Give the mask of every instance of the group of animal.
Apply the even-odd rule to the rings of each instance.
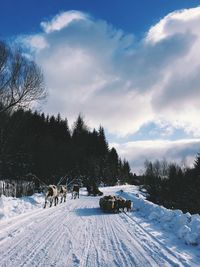
[[[108,195],[110,196],[105,196],[102,198],[100,198],[99,204],[101,209],[106,212],[119,212],[120,210],[124,211],[126,207],[127,212],[131,210],[131,200],[127,200],[121,197],[115,196]]]
[[[44,208],[46,208],[48,201],[50,204],[50,208],[54,203],[55,207],[57,205],[59,201],[59,196],[60,198],[60,203],[64,202],[62,201],[66,202],[67,191],[67,187],[63,185],[58,186],[54,185],[49,185],[46,192],[45,197],[45,201]],[[79,199],[79,187],[78,185],[74,185],[72,189],[72,197],[74,200],[77,196]]]

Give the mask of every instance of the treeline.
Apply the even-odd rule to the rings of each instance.
[[[67,119],[63,120],[59,114],[57,117],[51,116],[46,116],[37,112],[27,111],[21,109],[9,114],[5,112],[0,113],[0,179],[9,179],[22,180],[26,179],[27,175],[31,173],[37,177],[37,183],[40,180],[47,184],[56,183],[63,177],[70,179],[78,178],[82,181],[84,185],[91,184],[100,184],[101,182],[107,185],[114,185],[119,181],[120,183],[131,182],[133,176],[130,170],[129,163],[125,160],[121,160],[116,152],[115,148],[109,148],[105,136],[103,127],[100,126],[98,130],[95,129],[91,131],[85,123],[80,115],[74,123],[73,129],[69,129]]]
[[[148,194],[148,199],[153,202],[171,209],[180,209],[185,212],[196,213],[200,213],[200,158],[200,154],[198,154],[195,160],[193,168],[182,168],[178,165],[174,163],[169,163],[164,160],[152,162],[148,161],[145,162],[145,172],[143,178],[143,182]]]

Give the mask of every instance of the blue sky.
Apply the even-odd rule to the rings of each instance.
[[[140,36],[146,32],[151,25],[156,23],[161,18],[172,11],[184,8],[188,8],[195,7],[200,4],[200,0],[175,0],[171,1],[167,0],[126,0],[125,2],[121,0],[41,0],[2,0],[0,3],[0,26],[1,24],[0,35],[3,37],[7,37],[19,34],[25,34],[38,31],[41,20],[48,19],[63,11],[72,10],[77,10],[88,13],[97,18],[104,20],[112,24],[117,28],[121,28],[126,32],[133,33],[138,36]]]
[[[133,172],[139,173],[146,158],[152,160],[165,158],[183,164],[191,164],[195,156],[200,150],[200,127],[199,114],[200,80],[199,76],[200,66],[200,55],[199,51],[200,41],[200,1],[173,0],[135,1],[131,0],[123,1],[116,0],[104,1],[87,0],[81,1],[20,0],[16,1],[7,0],[0,2],[0,38],[19,43],[24,48],[24,52],[28,54],[42,67],[49,96],[46,103],[38,108],[46,113],[53,114],[60,112],[63,117],[67,117],[71,125],[80,112],[91,128],[103,125],[110,144],[116,147],[121,157],[125,157],[130,161]]]

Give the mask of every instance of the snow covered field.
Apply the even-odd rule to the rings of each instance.
[[[19,199],[0,197],[0,267],[20,267],[24,266],[31,267],[42,266],[51,267],[55,266],[64,267],[77,267],[81,266],[90,267],[98,267],[161,266],[200,266],[200,216],[196,215],[184,214],[180,211],[171,211],[146,201],[142,195],[136,196],[138,192],[137,187],[133,186],[120,186],[114,187],[101,188],[105,195],[112,194],[119,194],[128,199],[132,200],[134,204],[134,211],[129,213],[110,214],[104,213],[99,209],[99,197],[88,197],[85,190],[81,191],[80,199],[72,200],[69,194],[66,202],[55,207],[43,209],[44,198],[40,193],[33,196]]]

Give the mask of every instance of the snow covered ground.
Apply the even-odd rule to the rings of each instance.
[[[35,209],[42,208],[44,200],[44,195],[42,194],[34,194],[33,196],[27,197],[17,198],[1,196],[0,199],[0,223],[2,219],[3,220],[10,218],[14,216],[28,212],[29,212]]]
[[[80,199],[72,200],[69,194],[66,203],[60,204],[56,207],[43,209],[44,199],[43,195],[39,194],[29,197],[19,199],[0,197],[0,267],[20,267],[24,266],[31,267],[41,266],[51,267],[55,266],[62,267],[66,266],[73,267],[85,266],[86,267],[98,267],[161,266],[186,266],[191,267],[196,266],[200,266],[200,216],[196,215],[184,214],[180,211],[172,211],[156,205],[145,200],[142,195],[136,196],[138,192],[137,187],[133,186],[120,186],[114,187],[101,188],[105,195],[112,194],[117,194],[133,201],[134,205],[134,211],[127,213],[111,214],[103,213],[99,208],[99,197],[88,197],[85,190],[81,190]]]

